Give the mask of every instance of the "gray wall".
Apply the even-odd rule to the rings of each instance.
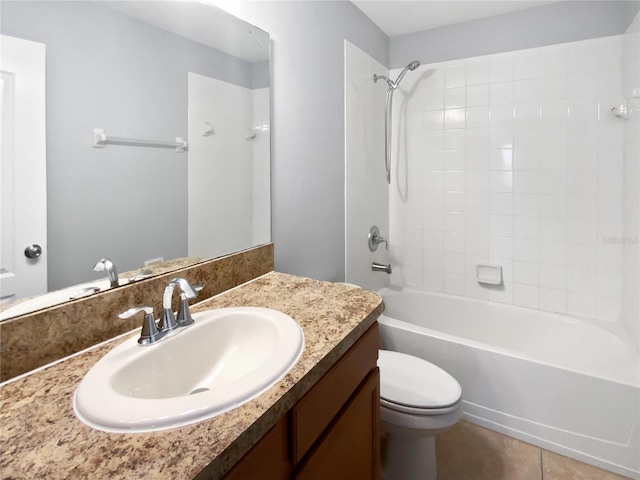
[[[345,213],[344,204],[344,42],[345,38],[384,64],[388,64],[388,37],[350,2],[304,1],[261,1],[257,2],[239,2],[238,16],[271,34],[272,43],[272,212],[276,270],[327,280],[342,280],[344,275]]]
[[[268,68],[261,64],[255,68],[249,63],[173,34],[160,30],[91,2],[3,2],[0,29],[2,33],[47,44],[47,149],[49,289],[57,289],[101,276],[90,270],[96,260],[103,256],[111,258],[121,271],[141,267],[144,260],[157,257],[174,258],[187,255],[187,155],[164,149],[111,146],[100,150],[91,147],[92,128],[102,128],[110,135],[171,141],[177,136],[187,137],[187,72],[191,71],[250,88],[253,82],[260,87],[268,82]]]
[[[390,39],[390,69],[403,67],[411,61],[417,59],[424,63],[430,63],[563,43],[620,34],[624,33],[640,7],[640,1],[567,1],[492,17],[395,37]]]
[[[270,62],[268,61],[255,62],[251,67],[252,71],[251,88],[254,89],[269,87],[270,81]]]

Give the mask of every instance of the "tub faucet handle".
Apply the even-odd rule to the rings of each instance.
[[[370,251],[375,251],[380,243],[385,243],[386,250],[388,250],[388,242],[386,238],[380,236],[380,232],[377,226],[373,226],[370,231],[368,235],[368,243]]]

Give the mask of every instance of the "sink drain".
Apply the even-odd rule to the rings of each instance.
[[[210,389],[205,387],[201,387],[196,389],[189,393],[191,394],[188,395],[192,395],[207,391],[211,390]]]

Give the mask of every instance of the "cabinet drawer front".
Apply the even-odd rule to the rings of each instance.
[[[319,381],[305,395],[290,411],[292,425],[292,464],[298,463],[355,391],[371,370],[375,369],[378,355],[378,324],[374,323],[369,329]]]

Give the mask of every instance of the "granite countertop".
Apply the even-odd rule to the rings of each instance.
[[[93,478],[128,479],[141,478],[166,479],[219,478],[248,451],[375,321],[383,309],[381,299],[373,293],[357,288],[272,272],[249,283],[202,302],[192,308],[193,312],[213,308],[240,306],[268,307],[287,313],[299,323],[305,333],[305,349],[300,359],[285,377],[264,393],[239,408],[193,425],[157,432],[130,434],[107,433],[90,428],[75,417],[72,405],[73,394],[82,377],[106,353],[126,338],[119,338],[4,384],[0,388],[0,473],[3,479],[26,478]]]

